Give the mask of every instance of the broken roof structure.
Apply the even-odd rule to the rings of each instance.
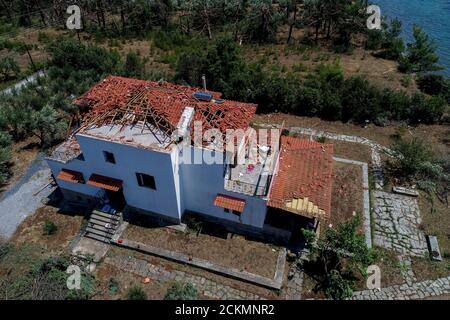
[[[331,206],[333,146],[332,144],[322,144],[314,141],[299,139],[292,137],[282,136],[278,170],[274,177],[268,199],[268,206],[284,210],[305,216],[326,219],[330,217]]]
[[[252,104],[220,99],[221,94],[217,92],[208,92],[212,98],[209,102],[194,97],[201,89],[187,86],[176,85],[165,82],[156,82],[133,79],[115,76],[109,76],[94,86],[87,92],[75,100],[74,104],[85,110],[81,126],[77,133],[134,144],[145,148],[150,146],[148,138],[146,143],[143,139],[135,138],[145,133],[150,133],[155,137],[152,146],[158,145],[163,148],[172,142],[172,136],[180,122],[186,108],[191,108],[195,111],[189,126],[193,127],[195,121],[201,121],[203,131],[210,129],[218,129],[224,134],[227,129],[246,129],[256,110],[256,105]]]

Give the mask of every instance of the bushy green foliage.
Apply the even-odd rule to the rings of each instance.
[[[43,234],[46,235],[50,235],[55,234],[58,228],[56,224],[51,220],[47,220],[44,222],[43,229]]]
[[[360,221],[357,216],[350,221],[338,224],[336,227],[326,229],[324,236],[316,239],[313,231],[303,230],[310,252],[310,260],[305,265],[305,271],[317,279],[321,290],[330,298],[335,299],[344,299],[351,296],[354,288],[357,275],[365,276],[366,268],[375,261],[376,257],[375,252],[368,248],[365,241],[364,235],[358,232]]]
[[[441,96],[445,98],[450,105],[450,80],[445,78],[441,75],[435,74],[427,74],[421,76],[417,79],[417,83],[421,91],[425,93],[430,95]]]
[[[118,293],[120,289],[120,285],[118,281],[114,278],[110,278],[108,281],[108,287],[109,293],[110,295],[114,295]]]
[[[103,78],[107,75],[115,73],[120,70],[120,55],[115,51],[111,51],[92,45],[87,45],[81,44],[75,40],[63,38],[59,38],[48,45],[47,50],[51,56],[50,67],[48,72],[51,79],[60,85],[60,91],[75,94],[82,94],[89,86]]]
[[[172,287],[168,289],[164,299],[167,300],[197,300],[198,295],[197,291],[194,286],[190,283],[182,283],[176,282]]]
[[[67,287],[67,281],[69,274],[65,272],[71,263],[69,257],[65,256],[60,256],[42,257],[42,248],[30,245],[16,246],[7,243],[5,244],[0,244],[0,275],[0,299],[15,299],[46,300],[89,299],[94,294],[96,282],[94,277],[81,269],[81,278],[80,289],[69,290]]]
[[[126,56],[124,66],[123,75],[128,77],[141,78],[144,72],[144,66],[142,61],[138,54],[134,52],[129,52]]]
[[[8,165],[11,158],[11,147],[10,149],[11,141],[10,137],[7,133],[0,131],[0,185],[6,182],[10,174],[10,170]]]
[[[281,22],[281,15],[276,10],[271,0],[250,0],[249,3],[248,15],[242,22],[242,30],[244,34],[249,40],[261,43],[274,41],[278,28]]]
[[[435,42],[429,38],[429,36],[419,27],[415,25],[413,28],[414,43],[408,43],[407,46],[405,55],[400,58],[399,63],[400,70],[407,72],[417,72],[419,73],[439,70],[443,68],[438,65],[439,57],[436,53],[437,46]]]
[[[147,295],[143,289],[142,288],[138,286],[133,286],[135,287],[130,288],[127,293],[127,299],[130,300],[147,300]]]
[[[431,163],[433,159],[433,154],[429,145],[426,144],[416,138],[408,140],[402,139],[398,139],[391,148],[396,153],[395,164],[394,162],[395,168],[403,177],[412,177],[416,176],[421,173],[423,168],[426,163]]]
[[[15,60],[11,57],[3,57],[5,58],[0,58],[0,74],[2,78],[3,81],[7,80],[12,77],[17,77],[20,72],[20,69]]]
[[[359,76],[355,76],[345,79],[342,68],[338,63],[323,64],[303,79],[292,73],[285,74],[263,70],[262,64],[249,64],[245,62],[238,46],[228,37],[216,39],[206,52],[197,49],[191,50],[180,57],[177,67],[176,81],[197,86],[201,85],[201,75],[206,73],[208,89],[220,91],[226,98],[257,103],[259,112],[272,112],[277,111],[309,116],[318,116],[324,119],[333,120],[353,121],[359,123],[373,122],[378,125],[385,125],[390,121],[406,120],[411,123],[433,123],[438,122],[446,111],[447,105],[446,101],[437,97],[431,98],[421,94],[410,97],[404,93],[388,89],[381,89],[373,85],[367,80]]]
[[[402,55],[405,49],[404,43],[402,37],[401,39],[402,23],[397,19],[393,19],[388,26],[387,22],[382,24],[382,30],[368,30],[367,35],[366,49],[379,50],[376,55],[385,59],[398,60]]]

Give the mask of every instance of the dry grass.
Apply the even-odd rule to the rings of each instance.
[[[346,164],[334,161],[333,164],[333,178],[332,201],[331,205],[332,209],[330,223],[334,225],[348,221],[353,218],[353,211],[361,218],[361,224],[363,219],[362,170],[360,166],[350,164]]]
[[[11,242],[18,245],[28,244],[34,244],[44,247],[48,253],[57,254],[66,253],[69,244],[79,232],[81,228],[83,220],[83,216],[66,213],[59,213],[57,208],[49,206],[45,206],[37,210],[35,214],[26,218],[20,225],[11,239]],[[51,235],[43,235],[43,226],[47,220],[53,221],[58,228],[55,234]]]
[[[273,278],[274,276],[279,251],[273,246],[256,241],[248,240],[241,236],[234,235],[233,237],[225,238],[214,235],[210,235],[203,232],[198,235],[194,232],[183,233],[167,228],[156,227],[152,228],[130,225],[125,232],[124,237],[125,238],[153,246],[185,254],[192,257],[204,259],[222,266],[235,268],[239,270],[257,274],[266,277]]]
[[[381,248],[376,248],[379,254],[379,258],[376,264],[380,268],[381,274],[381,286],[384,287],[389,287],[389,286],[402,284],[405,282],[402,276],[401,271],[401,265],[396,253],[392,251]]]
[[[435,196],[434,195],[430,198],[426,193],[420,191],[419,206],[421,212],[422,222],[422,227],[425,233],[428,234],[437,236],[442,256],[443,255],[450,256],[450,209]]]
[[[436,261],[431,261],[430,259],[422,258],[412,258],[412,267],[416,277],[418,281],[423,281],[433,279],[437,279],[442,277],[446,277],[450,276],[450,259],[444,259],[440,262]]]
[[[213,273],[189,265],[181,264],[161,258],[118,247],[111,247],[108,253],[109,256],[119,255],[123,255],[135,257],[135,258],[147,261],[152,264],[162,267],[169,271],[178,270],[194,275],[201,276],[223,285],[229,286],[238,290],[242,290],[248,292],[250,292],[268,299],[278,299],[283,298],[283,291],[276,291],[268,289],[252,284]],[[286,278],[287,272],[288,264],[286,264],[285,276]],[[203,293],[200,291],[199,295]]]
[[[153,280],[149,284],[144,284],[143,278],[131,273],[123,271],[107,263],[101,263],[96,271],[97,287],[97,292],[93,299],[96,300],[118,300],[127,299],[126,295],[128,290],[133,287],[137,286],[142,288],[146,294],[148,300],[159,300],[163,299],[168,289],[171,285],[171,283],[164,282]],[[110,288],[110,279],[114,279],[119,284],[116,292]]]
[[[440,153],[450,152],[450,126],[446,125],[421,125],[414,127],[408,127],[400,125],[395,125],[384,127],[380,127],[373,125],[369,125],[366,127],[349,123],[345,123],[338,121],[328,121],[322,120],[316,117],[303,117],[278,113],[260,114],[254,116],[253,123],[268,123],[281,124],[284,122],[286,127],[298,127],[311,128],[334,133],[365,137],[385,146],[389,146],[394,142],[393,137],[398,135],[404,138],[409,138],[416,137],[431,146],[435,152]]]
[[[0,185],[0,193],[6,190],[10,186],[14,185],[26,172],[31,164],[36,158],[39,151],[37,143],[38,139],[35,137],[31,137],[21,141],[13,144],[12,147],[11,161],[12,165],[10,169],[12,173],[12,175],[5,185]]]
[[[304,71],[299,74],[305,74],[323,64],[339,63],[342,67],[345,77],[359,75],[365,77],[372,83],[382,88],[388,88],[396,90],[402,90],[411,94],[419,91],[413,78],[408,87],[403,85],[404,74],[398,71],[398,63],[394,61],[378,58],[374,56],[371,52],[361,48],[356,48],[350,53],[336,53],[328,46],[310,47],[299,45],[298,41],[302,38],[304,34],[303,30],[295,30],[292,45],[286,45],[282,38],[283,43],[273,44],[267,44],[255,47],[254,45],[244,45],[244,49],[245,55],[249,61],[258,61],[264,58],[267,59],[267,67],[278,66],[282,66],[288,71],[298,71],[295,67],[301,64]]]

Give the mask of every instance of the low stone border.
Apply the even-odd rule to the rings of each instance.
[[[354,294],[350,300],[411,300],[429,298],[427,297],[443,295],[450,293],[450,276],[434,280],[428,280],[411,284],[396,285],[384,288],[371,290],[367,290],[356,292]]]
[[[370,208],[369,185],[368,171],[368,167],[367,163],[337,157],[333,157],[333,161],[334,160],[338,162],[356,165],[361,166],[363,172],[362,176],[363,196],[363,213],[364,219],[363,223],[365,234],[366,243],[368,248],[372,248],[371,220]]]
[[[149,277],[158,281],[164,282],[177,281],[191,283],[197,290],[201,291],[204,296],[216,299],[231,300],[264,300],[265,298],[255,294],[218,283],[207,278],[178,270],[168,270],[161,266],[155,265],[143,260],[128,256],[119,255],[112,257],[107,257],[104,262],[118,268],[121,270],[135,274],[142,277]]]
[[[111,243],[121,247],[136,250],[145,253],[158,256],[164,258],[177,262],[187,264],[193,266],[212,272],[248,282],[272,289],[281,289],[286,261],[286,249],[282,248],[279,254],[274,278],[272,279],[264,277],[251,273],[233,268],[220,266],[209,261],[193,257],[190,257],[180,253],[150,246],[145,244],[125,239],[112,239]]]

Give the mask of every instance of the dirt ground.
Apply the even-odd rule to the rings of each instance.
[[[305,34],[305,30],[301,29],[294,29],[290,45],[286,44],[288,26],[283,26],[279,28],[278,37],[278,43],[271,45],[267,44],[259,46],[251,45],[244,45],[244,49],[247,56],[250,61],[257,61],[264,57],[269,57],[268,61],[269,65],[283,66],[289,71],[295,71],[297,66],[301,65],[301,69],[305,71],[311,71],[321,64],[328,64],[339,62],[343,69],[345,77],[349,77],[355,75],[360,75],[364,76],[373,83],[381,87],[385,87],[397,90],[403,90],[409,93],[413,93],[419,91],[413,78],[408,85],[404,85],[404,74],[398,71],[398,63],[394,61],[378,58],[373,55],[371,51],[363,49],[363,44],[360,38],[357,42],[358,48],[353,49],[350,53],[335,53],[331,45],[324,42],[319,47],[309,47],[300,43]]]
[[[431,261],[427,258],[412,258],[412,267],[416,277],[418,281],[423,281],[433,279],[437,279],[443,277],[448,277],[450,274],[450,258],[444,258],[443,261],[437,262],[439,261]]]
[[[429,144],[436,153],[446,153],[450,152],[450,126],[446,125],[421,125],[414,127],[401,124],[383,127],[376,126],[371,124],[365,127],[359,125],[337,121],[328,121],[322,120],[316,117],[303,117],[292,115],[277,113],[269,114],[257,114],[253,119],[253,123],[267,123],[267,122],[280,124],[285,123],[285,127],[300,127],[311,128],[341,134],[351,135],[363,137],[370,139],[384,146],[390,146],[393,142],[395,136],[400,136],[404,138],[416,137]]]
[[[222,266],[230,267],[256,274],[270,278],[274,277],[279,250],[274,246],[257,241],[248,240],[241,236],[234,235],[227,239],[226,234],[220,235],[213,235],[207,234],[204,229],[198,236],[196,232],[191,232],[183,233],[172,229],[159,227],[153,228],[143,227],[130,224],[123,235],[124,238],[140,242],[153,246],[182,253],[193,257],[207,260]]]
[[[401,265],[396,253],[382,248],[376,248],[378,252],[379,258],[377,262],[376,260],[376,265],[379,266],[381,273],[381,287],[389,287],[389,286],[402,284],[405,282],[401,274]]]
[[[430,197],[425,193],[420,191],[419,203],[419,207],[421,211],[422,223],[422,227],[425,233],[428,234],[437,236],[441,254],[450,258],[450,209],[435,196]]]
[[[70,243],[80,231],[83,221],[83,216],[67,213],[60,213],[57,208],[50,206],[45,206],[37,210],[35,214],[26,218],[20,225],[11,239],[12,243],[20,245],[25,244],[35,244],[44,247],[49,253],[56,254],[67,253],[67,249]],[[43,235],[43,226],[48,219],[57,225],[57,230],[55,234],[49,235]]]
[[[24,175],[31,164],[36,158],[39,151],[37,143],[38,139],[35,137],[31,137],[21,141],[13,144],[12,146],[11,169],[12,175],[5,185],[0,185],[0,194],[4,191],[10,186],[14,184]]]
[[[346,164],[334,161],[333,164],[333,178],[332,201],[331,205],[332,209],[330,222],[333,226],[339,223],[350,220],[353,216],[353,211],[361,218],[361,223],[363,218],[362,171],[361,167],[356,165]]]
[[[357,143],[342,141],[335,140],[331,139],[325,139],[323,143],[332,144],[333,146],[333,152],[334,156],[351,160],[361,161],[367,163],[370,167],[371,161],[371,150],[369,146],[364,145]],[[295,134],[296,137],[303,139],[311,139],[311,136],[307,135],[299,134]]]

